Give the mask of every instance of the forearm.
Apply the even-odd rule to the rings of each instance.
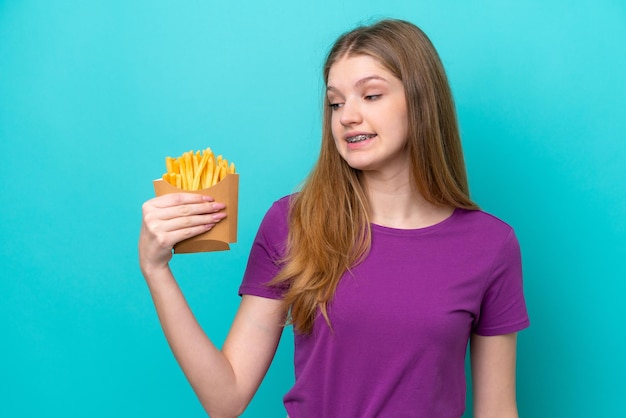
[[[164,269],[149,275],[145,273],[146,278],[163,331],[171,349],[180,366],[197,395],[202,405],[212,417],[229,417],[239,415],[248,402],[240,396],[235,375],[229,361],[224,355],[211,341],[204,332],[193,314],[172,274],[169,269]]]

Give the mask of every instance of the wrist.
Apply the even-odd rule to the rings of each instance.
[[[168,262],[159,264],[147,263],[140,263],[140,269],[143,276],[146,281],[149,285],[153,282],[163,280],[164,278],[171,277],[172,273]]]

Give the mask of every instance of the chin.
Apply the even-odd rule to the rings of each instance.
[[[348,160],[346,160],[347,164],[352,168],[356,170],[363,171],[375,170],[375,165],[371,162]]]

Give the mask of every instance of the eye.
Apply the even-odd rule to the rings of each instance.
[[[335,111],[339,109],[339,106],[340,108],[342,104],[340,103],[329,103],[329,105],[328,106],[332,109],[330,110]]]
[[[365,96],[365,100],[370,101],[374,101],[379,99],[382,95],[380,94],[375,94],[373,95],[367,95]]]

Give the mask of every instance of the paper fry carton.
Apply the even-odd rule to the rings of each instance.
[[[178,188],[161,179],[154,180],[153,183],[156,195],[160,196],[165,194],[182,192],[206,195],[213,197],[216,202],[224,203],[226,207],[224,210],[227,216],[215,225],[211,230],[180,242],[174,246],[174,253],[192,253],[230,250],[229,243],[235,243],[237,239],[238,207],[238,194],[239,174],[227,174],[224,178],[215,185],[205,189],[190,192]]]

